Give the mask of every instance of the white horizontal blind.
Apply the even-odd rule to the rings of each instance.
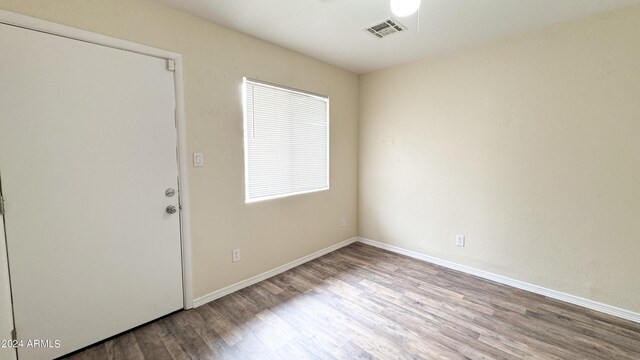
[[[260,82],[245,79],[243,83],[244,107],[245,170],[246,188],[246,201],[250,202],[329,189],[329,146],[328,142],[329,134],[328,98]]]

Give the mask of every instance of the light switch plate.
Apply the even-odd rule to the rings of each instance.
[[[465,245],[465,236],[463,235],[458,234],[457,236],[456,234],[456,245],[462,247],[466,246]]]
[[[196,167],[203,167],[204,165],[204,158],[203,153],[193,153],[193,166]]]

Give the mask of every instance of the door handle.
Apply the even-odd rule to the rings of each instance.
[[[178,211],[177,210],[176,206],[172,205],[170,205],[166,207],[166,213],[170,214],[174,214]]]

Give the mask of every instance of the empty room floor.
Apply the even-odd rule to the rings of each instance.
[[[413,359],[640,359],[640,325],[600,313],[358,243],[356,243],[193,310],[179,312],[138,328],[72,355],[71,359]]]

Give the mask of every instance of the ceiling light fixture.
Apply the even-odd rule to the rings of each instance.
[[[414,14],[419,9],[421,4],[421,0],[390,0],[390,8],[392,12],[395,16],[402,17],[408,16]]]

